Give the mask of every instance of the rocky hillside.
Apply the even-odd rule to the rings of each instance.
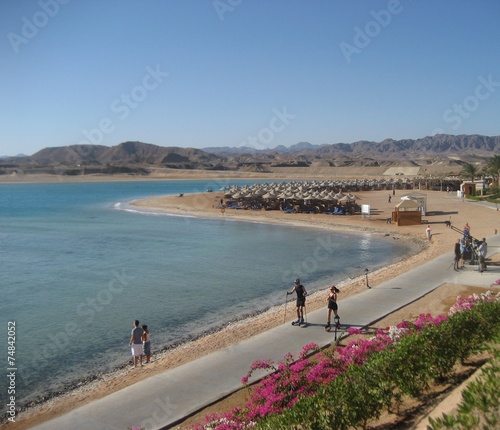
[[[395,156],[398,160],[402,157],[406,158],[436,155],[440,156],[483,157],[490,157],[492,153],[500,152],[500,136],[462,135],[455,135],[441,135],[430,136],[415,140],[409,139],[400,140],[386,139],[380,142],[366,141],[360,141],[352,143],[341,143],[316,145],[306,142],[301,142],[288,148],[283,146],[265,150],[257,150],[248,147],[232,148],[222,147],[204,148],[205,151],[222,156],[235,156],[243,154],[259,155],[264,153],[287,154],[300,154],[306,156],[315,156],[324,157],[330,154],[338,156],[345,155],[356,157],[362,156],[376,157],[383,153],[384,158]]]
[[[484,163],[489,158],[500,153],[500,136],[460,135],[437,135],[414,140],[409,139],[399,140],[387,139],[380,142],[361,141],[357,142],[315,145],[307,142],[301,142],[288,148],[283,146],[262,150],[246,147],[233,148],[221,147],[199,149],[161,146],[139,142],[125,142],[112,147],[100,145],[76,145],[46,148],[30,156],[4,158],[0,160],[0,174],[25,173],[53,173],[70,175],[122,173],[140,175],[147,175],[164,170],[202,170],[288,174],[337,175],[344,171],[353,174],[392,175],[416,175],[457,173],[464,162]]]

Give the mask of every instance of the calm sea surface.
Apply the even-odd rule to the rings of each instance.
[[[369,234],[333,233],[320,230],[218,219],[206,219],[132,210],[126,205],[130,200],[155,195],[201,192],[213,187],[215,192],[229,183],[213,181],[138,181],[128,182],[30,184],[0,184],[0,312],[2,323],[0,352],[4,369],[10,367],[7,363],[7,322],[16,322],[16,400],[18,405],[64,389],[84,378],[122,366],[130,361],[128,343],[133,319],[148,324],[151,330],[153,351],[183,342],[239,318],[249,317],[274,305],[283,303],[286,291],[298,276],[310,293],[351,276],[360,276],[366,266],[372,270],[395,261],[408,251],[403,244],[374,238]],[[4,409],[8,383],[3,377],[0,384],[1,405]],[[249,181],[235,181],[229,184],[243,185]]]

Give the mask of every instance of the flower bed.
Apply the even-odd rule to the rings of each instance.
[[[241,382],[247,385],[255,369],[266,369],[275,371],[255,386],[246,404],[222,415],[211,415],[206,418],[206,423],[195,426],[197,430],[205,429],[292,428],[300,423],[306,428],[344,428],[361,426],[370,419],[378,417],[383,410],[397,405],[403,395],[418,396],[428,385],[430,380],[447,377],[457,360],[464,360],[484,344],[497,336],[500,330],[499,297],[489,293],[480,296],[473,295],[467,298],[459,298],[451,309],[449,317],[441,316],[435,318],[428,314],[423,314],[413,323],[404,321],[395,327],[379,330],[375,336],[367,340],[358,339],[351,342],[344,347],[320,352],[316,344],[305,345],[297,360],[288,353],[282,362],[256,361]],[[313,359],[306,358],[311,354],[317,352]],[[359,333],[355,329],[351,329],[350,334]]]

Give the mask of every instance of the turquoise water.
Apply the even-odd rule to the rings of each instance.
[[[132,199],[154,195],[200,192],[212,187],[215,191],[228,183],[213,181],[146,181],[138,182],[27,184],[0,184],[0,279],[2,324],[5,328],[1,336],[3,356],[7,356],[7,322],[16,322],[16,396],[18,405],[61,391],[85,378],[125,365],[129,360],[128,342],[133,319],[138,319],[150,326],[154,351],[179,344],[237,319],[249,317],[283,301],[286,290],[298,276],[310,293],[323,288],[329,283],[360,275],[366,266],[372,270],[395,261],[408,251],[404,244],[375,239],[369,234],[358,234],[236,221],[225,219],[207,219],[131,210],[127,204]],[[3,404],[8,389],[3,379],[0,394]],[[231,181],[231,184],[244,185],[246,181]]]

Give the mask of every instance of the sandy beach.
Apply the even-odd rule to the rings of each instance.
[[[359,203],[371,205],[372,215],[366,219],[359,215],[347,216],[337,216],[318,214],[288,214],[278,211],[248,211],[227,209],[223,213],[217,206],[223,194],[216,192],[179,196],[154,197],[131,202],[131,205],[145,209],[162,210],[171,213],[208,217],[222,217],[247,221],[297,225],[306,228],[311,227],[332,230],[347,230],[368,232],[395,240],[402,240],[412,244],[413,255],[401,257],[399,262],[369,273],[369,283],[373,286],[399,275],[445,253],[451,252],[459,234],[445,225],[445,221],[451,221],[454,226],[461,228],[468,222],[473,237],[480,238],[492,236],[500,226],[499,212],[468,201],[463,202],[454,194],[436,191],[419,191],[427,195],[427,215],[423,217],[429,224],[400,227],[386,222],[395,206],[406,192],[398,190],[389,204],[388,199],[389,191],[378,191],[356,192],[360,199]],[[20,413],[14,423],[3,424],[0,428],[24,429],[95,400],[165,370],[179,365],[235,343],[283,323],[283,307],[276,307],[252,319],[253,324],[233,323],[217,332],[170,350],[154,355],[153,362],[141,369],[132,370],[128,368],[105,375],[93,382]],[[442,297],[426,304],[426,311],[434,314],[443,312],[443,303],[447,303],[455,298],[458,289],[450,288],[442,292]],[[366,288],[364,276],[342,282],[340,300],[362,291]],[[315,294],[308,299],[309,310],[318,309],[324,306],[324,294]],[[408,308],[399,312],[397,318],[401,319],[402,314],[412,315],[416,310]],[[432,228],[432,237],[430,241],[426,239],[425,230],[428,225]],[[490,250],[489,256],[496,251]],[[461,286],[465,292],[467,286]],[[302,280],[307,286],[307,279]]]

